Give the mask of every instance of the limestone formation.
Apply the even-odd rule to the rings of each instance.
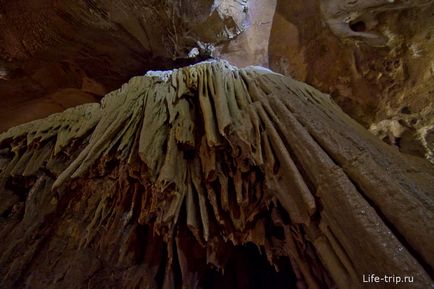
[[[429,0],[416,0],[412,1],[398,0],[363,0],[365,1],[355,0],[344,1],[338,0],[325,0],[320,3],[322,12],[325,21],[333,32],[338,36],[343,37],[354,37],[362,39],[370,45],[377,46],[386,46],[389,39],[368,30],[374,30],[378,23],[377,15],[383,12],[392,10],[403,10],[416,7],[426,7],[433,3]]]
[[[78,0],[74,1],[56,0],[0,0],[0,132],[17,125],[58,112],[78,104],[99,101],[107,92],[117,89],[134,75],[140,75],[149,70],[172,69],[199,62],[211,56],[225,59],[238,66],[260,65],[309,84],[331,95],[343,110],[386,142],[403,152],[427,158],[434,162],[434,44],[434,2],[430,0],[190,0]]]
[[[434,2],[427,0],[295,0],[266,0],[271,3],[277,2],[268,43],[269,67],[273,70],[309,84],[324,92],[328,92],[344,111],[387,142],[402,152],[432,159],[434,144],[431,136],[434,129],[434,71],[433,67],[434,53]]]
[[[37,103],[39,108],[37,117],[45,116],[65,109],[58,109],[58,102],[52,101],[46,97],[63,89],[78,89],[89,93],[89,80],[97,85],[98,89],[92,88],[91,92],[101,97],[107,92],[117,89],[134,75],[138,75],[152,69],[170,69],[194,63],[209,57],[213,46],[231,40],[247,28],[247,0],[116,0],[78,0],[72,1],[58,0],[54,1],[40,0],[0,0],[0,133],[13,126],[38,118],[27,112]],[[81,104],[88,102],[78,92],[75,96],[65,93],[72,100]],[[200,52],[192,58],[188,57],[189,51],[195,48]]]
[[[378,139],[349,117],[326,95],[305,84],[258,67],[238,69],[225,62],[211,61],[167,72],[155,72],[133,78],[119,89],[106,95],[100,103],[85,104],[48,117],[15,127],[0,135],[0,288],[9,288],[341,288],[368,288],[362,281],[363,274],[414,276],[413,288],[431,288],[434,263],[434,167],[425,160],[403,155]],[[369,288],[395,288],[395,284],[369,284]]]

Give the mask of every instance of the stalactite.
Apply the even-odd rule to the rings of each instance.
[[[107,95],[100,104],[87,104],[12,129],[0,135],[0,238],[0,270],[2,287],[61,288],[105,287],[128,288],[310,288],[362,288],[362,274],[414,276],[413,288],[428,288],[431,282],[434,254],[434,210],[433,191],[434,169],[430,164],[408,158],[379,141],[346,115],[324,94],[304,84],[263,69],[255,68],[238,69],[225,62],[211,61],[172,71],[171,74],[136,77],[120,89]],[[262,266],[263,274],[277,274],[262,283],[250,281],[242,274],[253,274],[248,278],[260,278],[253,266]],[[236,257],[245,255],[263,257],[264,263],[248,266]],[[231,283],[229,267],[238,274],[237,284]]]

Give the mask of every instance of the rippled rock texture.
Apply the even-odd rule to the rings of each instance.
[[[326,288],[363,288],[362,274],[414,276],[413,288],[427,289],[432,285],[434,220],[433,189],[434,169],[427,161],[404,156],[378,139],[345,114],[328,96],[307,85],[261,68],[238,69],[224,62],[208,62],[185,68],[135,77],[120,89],[105,96],[100,103],[85,104],[11,129],[0,135],[0,239],[0,284],[2,288]],[[382,283],[370,288],[389,288]]]

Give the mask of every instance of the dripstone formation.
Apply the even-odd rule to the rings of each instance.
[[[11,129],[0,136],[0,288],[235,288],[239,289],[254,288],[396,288],[397,284],[363,284],[363,274],[414,276],[411,288],[431,289],[434,263],[434,167],[428,161],[404,155],[376,138],[344,113],[328,96],[305,84],[257,67],[238,69],[224,62],[213,61],[167,72],[156,72],[133,78],[120,89],[105,96],[101,103],[86,104]]]

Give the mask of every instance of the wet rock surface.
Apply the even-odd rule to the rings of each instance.
[[[11,129],[0,135],[0,272],[2,288],[268,288],[363,288],[362,274],[414,276],[413,289],[431,287],[434,255],[434,206],[433,193],[434,168],[428,161],[404,155],[378,139],[348,116],[326,95],[307,85],[267,70],[256,68],[238,69],[224,62],[209,62],[168,72],[156,72],[132,79],[120,89],[105,96],[100,103],[85,104]],[[392,288],[396,285],[381,283],[378,288]]]

